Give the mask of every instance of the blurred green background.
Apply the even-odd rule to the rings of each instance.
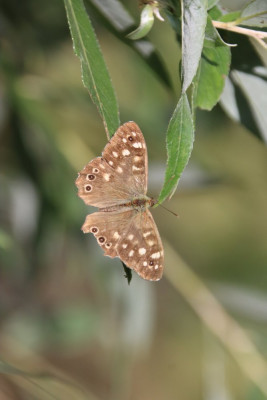
[[[179,214],[179,220],[159,207],[153,213],[165,246],[166,261],[164,278],[158,283],[145,282],[135,274],[129,287],[120,262],[104,257],[92,235],[83,235],[80,229],[87,213],[94,211],[78,198],[74,182],[79,170],[94,157],[100,154],[107,140],[102,122],[81,81],[80,62],[74,55],[63,3],[58,0],[43,2],[35,0],[2,2],[0,13],[0,166],[0,399],[95,399],[134,400],[138,399],[227,400],[237,399],[252,400],[267,398],[267,272],[267,151],[262,143],[239,125],[230,121],[218,106],[211,113],[201,112],[197,116],[195,145],[191,159],[172,200],[164,205]],[[179,94],[178,72],[179,54],[173,31],[168,25],[157,22],[149,36],[164,60],[176,91],[175,96],[163,86],[134,52],[116,38],[92,17],[119,101],[122,123],[132,119],[139,124],[147,142],[149,158],[149,194],[157,198],[163,182],[166,154],[164,134]],[[131,8],[137,22],[139,11],[133,2],[123,2]],[[209,297],[199,302],[204,291]]]

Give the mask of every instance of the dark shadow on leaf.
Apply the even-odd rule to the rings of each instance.
[[[240,116],[240,123],[242,124],[249,130],[257,137],[262,140],[262,136],[258,128],[251,110],[251,107],[243,93],[239,87],[232,81],[232,83],[234,86],[236,102],[237,104]]]
[[[218,67],[216,66],[220,65],[216,62],[210,59],[203,53],[202,54],[201,58],[202,58],[208,63],[211,65]]]

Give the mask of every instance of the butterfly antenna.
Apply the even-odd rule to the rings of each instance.
[[[175,217],[179,218],[179,215],[169,209],[164,206],[160,204],[158,204],[158,205],[167,211],[174,215]]]

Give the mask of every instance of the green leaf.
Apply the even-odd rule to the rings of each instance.
[[[208,13],[212,20],[220,20],[220,19],[222,16],[223,15],[221,11],[218,7],[219,6],[214,6],[213,8],[209,9],[209,12]]]
[[[182,3],[182,82],[182,92],[184,93],[190,85],[197,71],[201,55],[204,39],[205,30],[207,18],[207,2],[204,0],[183,0]]]
[[[231,12],[226,14],[221,15],[221,17],[217,20],[224,22],[231,22],[236,21],[239,17],[240,19],[240,16],[241,12],[239,11],[233,11],[235,12]]]
[[[96,105],[103,120],[106,132],[108,137],[112,136],[120,124],[118,107],[116,98],[109,74],[90,20],[83,4],[82,0],[64,0],[67,15],[76,55],[80,58],[82,70],[82,77],[84,85],[88,90],[95,105]]]
[[[147,35],[147,34],[151,29],[153,25],[154,21],[153,7],[152,6],[148,4],[143,9],[141,13],[141,19],[138,28],[126,36],[130,39],[135,40],[142,38]]]
[[[193,146],[194,136],[194,126],[191,112],[188,100],[186,94],[183,94],[180,99],[170,121],[167,132],[167,150],[168,158],[164,184],[158,199],[158,203],[162,203],[168,196],[171,197],[174,193],[178,184],[178,182],[183,171],[189,160]]]
[[[231,54],[230,50],[221,39],[217,31],[213,26],[210,17],[208,17],[204,46],[197,74],[194,80],[193,91],[194,106],[207,110],[211,110],[217,103],[220,97],[224,87],[225,79],[229,72],[231,58]]]
[[[267,27],[267,1],[265,0],[256,0],[252,1],[242,10],[239,23],[240,24],[247,26],[252,26],[256,27],[261,28]]]

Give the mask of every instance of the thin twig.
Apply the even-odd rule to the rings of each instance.
[[[251,29],[249,29],[233,25],[232,23],[217,21],[212,21],[214,27],[227,30],[241,34],[253,37],[259,39],[263,39],[267,38],[267,32],[262,31],[258,31]]]

